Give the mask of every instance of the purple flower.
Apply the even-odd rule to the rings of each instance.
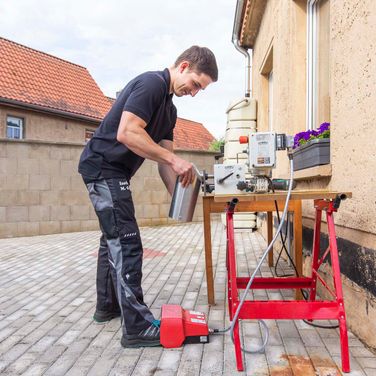
[[[294,137],[294,144],[293,148],[295,148],[299,146],[304,144],[310,140],[317,138],[329,137],[330,129],[330,123],[325,122],[321,124],[317,131],[315,130],[310,130],[302,132],[297,133]],[[323,135],[324,131],[326,133]]]
[[[329,130],[330,126],[330,123],[325,122],[323,123],[322,123],[318,129],[319,134],[320,134],[328,130]]]
[[[313,131],[309,130],[307,131],[301,132],[295,135],[294,140],[294,148],[300,145],[301,144],[301,140],[308,141],[313,133]]]

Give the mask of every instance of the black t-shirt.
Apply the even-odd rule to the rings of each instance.
[[[156,144],[163,140],[173,140],[173,129],[175,125],[177,116],[176,109],[172,101],[172,95],[169,94],[170,80],[169,70],[167,68],[163,71],[146,72],[138,76],[128,83],[118,97],[110,110],[84,149],[80,159],[78,170],[86,181],[102,178],[125,177],[129,180],[145,160],[130,150],[116,139],[118,128],[123,111],[131,112],[144,120],[147,124],[145,130]]]

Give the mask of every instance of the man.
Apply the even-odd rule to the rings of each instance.
[[[173,66],[162,71],[147,72],[130,81],[120,94],[109,112],[82,153],[79,164],[79,170],[88,189],[89,195],[99,220],[102,233],[98,255],[97,278],[97,303],[94,320],[104,322],[121,315],[123,332],[121,343],[123,347],[157,346],[160,342],[159,321],[155,319],[143,300],[143,292],[141,287],[143,250],[134,210],[129,183],[131,178],[146,158],[158,162],[160,175],[170,194],[173,193],[176,176],[179,176],[184,187],[193,181],[192,164],[173,153],[173,131],[176,121],[176,108],[172,101],[173,95],[180,96],[189,95],[193,97],[211,83],[217,81],[218,75],[216,60],[213,53],[205,47],[192,46],[178,57]]]

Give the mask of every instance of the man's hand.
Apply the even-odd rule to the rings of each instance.
[[[178,175],[183,187],[187,186],[193,182],[194,178],[193,164],[181,158],[174,154],[171,163],[171,167],[176,174]]]

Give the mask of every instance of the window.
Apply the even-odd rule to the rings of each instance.
[[[273,71],[271,71],[268,76],[268,124],[269,122],[268,127],[269,131],[272,132],[273,130]]]
[[[93,137],[94,133],[94,131],[93,130],[85,129],[85,143],[86,143]]]
[[[260,69],[261,77],[261,91],[260,106],[258,110],[258,125],[257,127],[258,131],[273,131],[274,127],[273,122],[274,122],[273,115],[273,53],[273,40],[271,40],[270,44],[263,59]]]
[[[307,129],[315,129],[323,122],[330,122],[330,72],[329,67],[330,63],[329,59],[330,37],[330,7],[329,0],[309,0],[307,3],[307,94]]]
[[[11,116],[7,116],[7,135],[6,137],[10,139],[21,139],[23,138],[24,124],[24,119],[22,118]]]

